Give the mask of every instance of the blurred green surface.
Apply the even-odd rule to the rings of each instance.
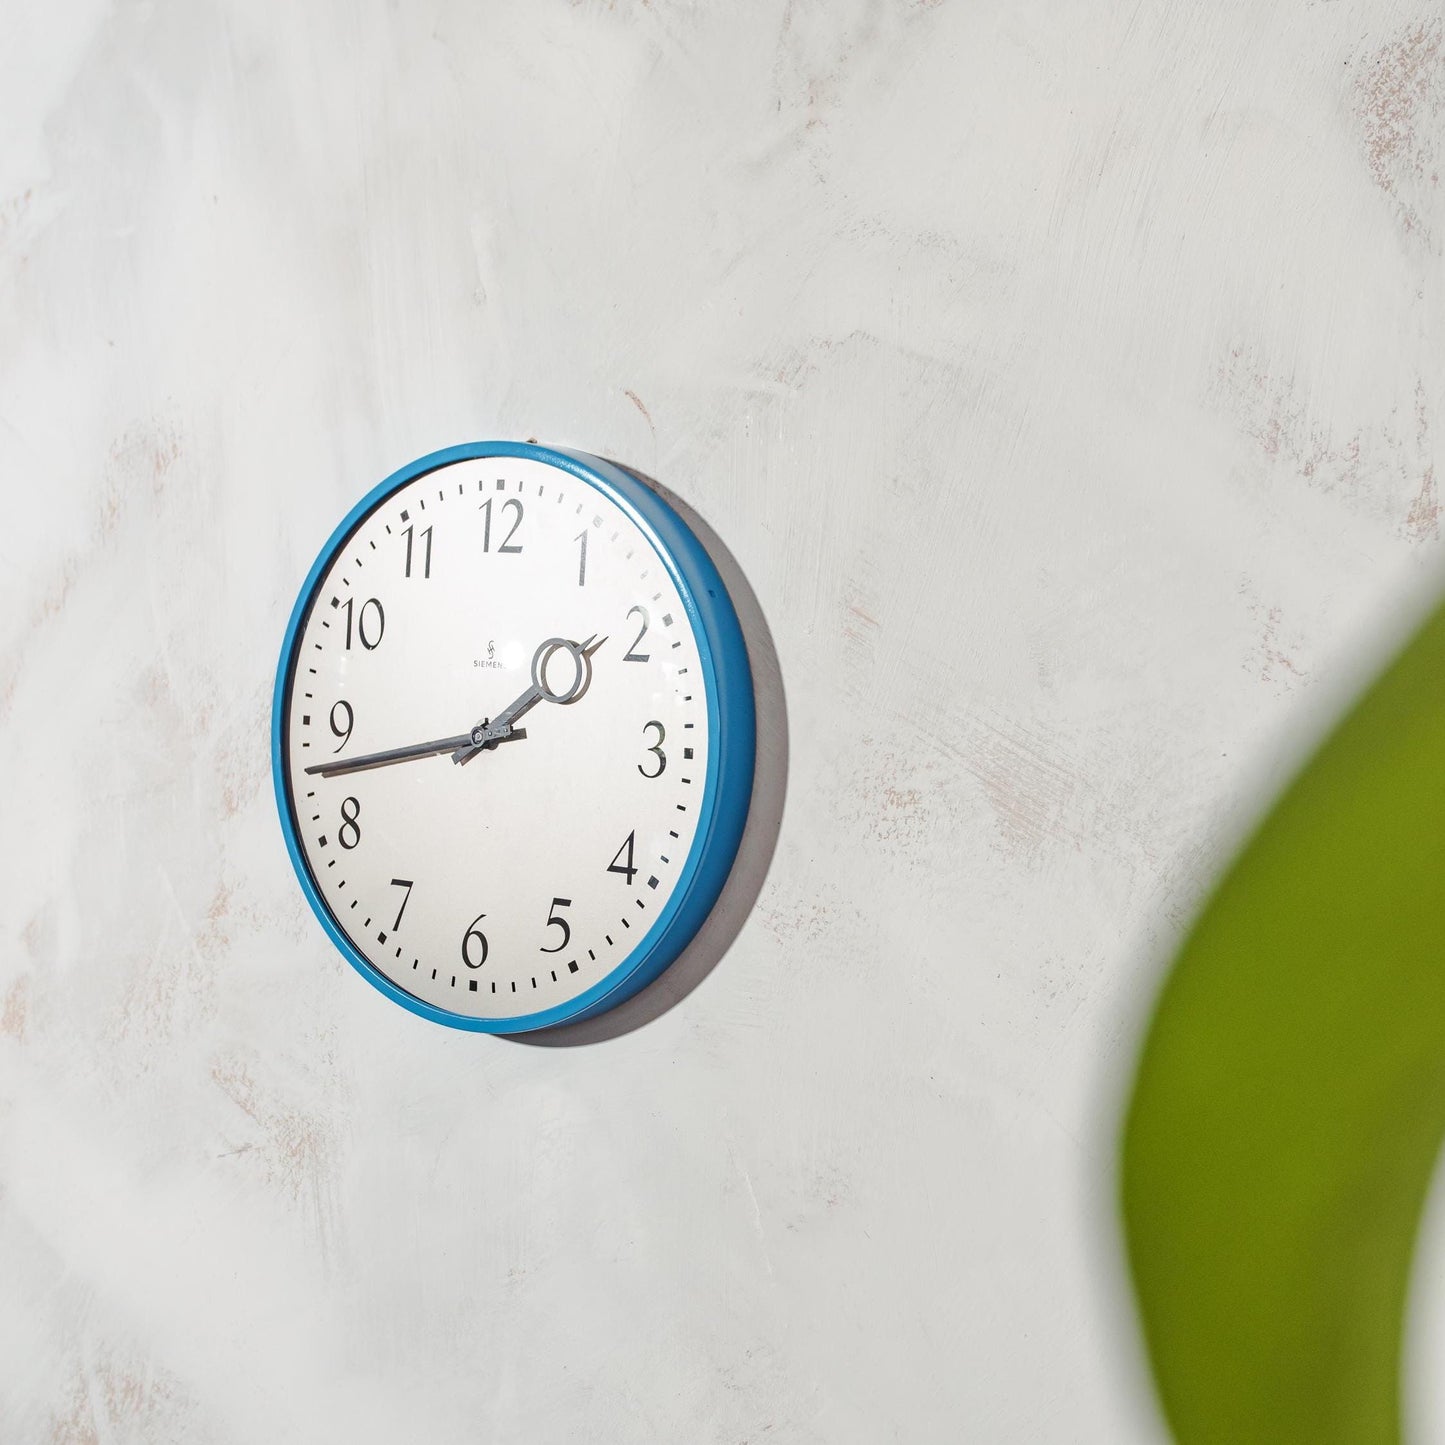
[[[1222,882],[1180,952],[1149,1027],[1123,1132],[1122,1201],[1128,1251],[1150,1357],[1167,1418],[1182,1445],[1247,1445],[1251,1442],[1371,1445],[1400,1440],[1400,1355],[1411,1254],[1445,1121],[1445,615],[1434,615],[1293,782]]]

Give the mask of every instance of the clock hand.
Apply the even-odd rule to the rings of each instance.
[[[464,734],[459,736],[362,755],[307,767],[305,773],[327,777],[385,766],[391,764],[449,752],[471,743],[472,734]],[[491,741],[513,740],[526,737],[525,729],[509,729]]]
[[[543,698],[554,703],[564,704],[572,701],[579,692],[585,676],[581,659],[586,659],[608,639],[597,640],[595,633],[585,643],[577,644],[558,638],[549,639],[540,645],[533,657],[532,684],[515,700],[489,720],[484,719],[473,730],[474,736],[481,728],[489,738],[499,729],[504,729]],[[556,650],[567,650],[578,666],[578,675],[571,688],[555,694],[544,682],[545,665]]]
[[[483,720],[467,734],[372,753],[311,766],[304,770],[308,774],[329,777],[450,752],[456,762],[466,762],[477,753],[499,742],[524,738],[526,730],[514,727],[514,722],[540,700],[564,703],[572,701],[580,691],[586,674],[586,659],[607,639],[595,640],[595,634],[581,645],[559,638],[548,639],[534,653],[532,685],[492,718]],[[554,651],[566,649],[578,664],[578,675],[572,686],[561,693],[552,693],[541,674]]]
[[[584,642],[579,644],[560,637],[549,638],[540,644],[534,653],[531,668],[531,685],[491,719],[483,719],[452,753],[454,763],[465,764],[491,743],[512,735],[512,724],[541,700],[567,705],[579,696],[590,673],[590,656],[608,640],[605,636],[599,640],[595,633]],[[572,658],[577,670],[571,686],[556,693],[548,687],[545,677],[546,665],[557,650],[565,650]]]

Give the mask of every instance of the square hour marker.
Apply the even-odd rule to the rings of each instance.
[[[469,991],[475,992],[478,988],[478,981],[474,979],[469,981]]]
[[[664,626],[671,626],[673,623],[673,617],[669,614],[664,614],[662,620]]]
[[[339,597],[333,597],[330,601],[330,606],[334,609],[338,608],[340,604]]]
[[[387,936],[385,932],[378,932],[377,939],[378,943],[385,944],[387,940]]]
[[[302,725],[310,725],[310,715],[302,715]]]
[[[322,847],[327,846],[327,839],[325,835],[321,835],[318,840],[318,845]]]
[[[505,480],[499,477],[496,481],[496,490],[505,490]]]
[[[405,523],[409,517],[409,513],[407,510],[403,510],[400,515],[400,520]]]
[[[694,756],[694,750],[690,747],[685,747],[683,751],[684,760],[692,760]]]
[[[657,889],[660,880],[654,875],[649,877],[647,885],[650,889]]]
[[[576,961],[569,961],[568,967],[570,972],[574,973],[578,971],[579,966]]]

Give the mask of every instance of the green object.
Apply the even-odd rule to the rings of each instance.
[[[1434,615],[1294,781],[1229,871],[1187,939],[1164,988],[1144,1044],[1122,1138],[1122,1203],[1128,1250],[1146,1341],[1165,1412],[1180,1445],[1383,1445],[1400,1440],[1400,1358],[1411,1252],[1445,1124],[1445,615]]]

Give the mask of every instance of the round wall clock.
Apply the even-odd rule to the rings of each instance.
[[[502,1034],[539,1029],[605,1012],[657,977],[695,935],[723,888],[741,839],[753,782],[755,723],[751,670],[735,610],[713,561],[677,512],[634,476],[595,456],[532,445],[487,442],[441,450],[400,469],[363,498],[332,534],[304,582],[283,643],[273,705],[273,772],[284,834],[302,890],[332,942],[369,982],[414,1013],[454,1027]]]

